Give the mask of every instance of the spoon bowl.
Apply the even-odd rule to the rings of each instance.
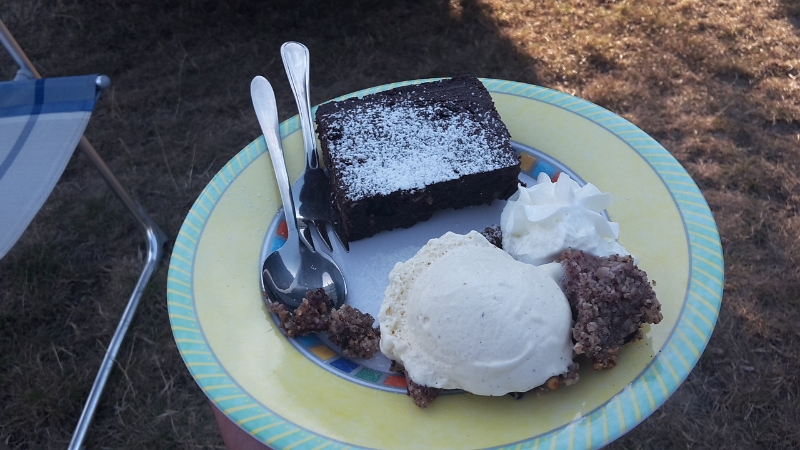
[[[269,254],[264,261],[262,272],[262,288],[270,300],[282,303],[293,309],[300,305],[308,290],[322,288],[334,303],[334,307],[338,307],[345,303],[346,287],[341,270],[332,260],[322,253],[314,253],[304,245],[289,245],[289,240],[283,247]],[[292,268],[299,268],[294,272]]]
[[[262,267],[262,287],[269,300],[282,303],[292,309],[300,305],[305,297],[307,291],[322,288],[334,302],[336,307],[341,306],[346,300],[347,290],[342,271],[328,255],[311,250],[300,242],[291,189],[283,155],[279,127],[278,116],[274,92],[269,82],[264,77],[256,76],[251,83],[251,95],[257,117],[269,151],[282,200],[288,235],[284,245],[267,256]]]

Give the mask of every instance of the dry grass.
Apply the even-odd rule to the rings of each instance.
[[[316,103],[354,90],[398,80],[469,73],[549,86],[581,96],[621,114],[655,137],[683,163],[705,194],[719,225],[726,261],[725,295],[718,324],[706,352],[684,385],[657,412],[610,447],[615,448],[799,448],[800,388],[796,367],[800,366],[800,176],[800,3],[796,0],[584,0],[505,2],[499,0],[314,2],[309,0],[259,2],[210,0],[41,2],[7,0],[0,4],[0,15],[45,76],[100,72],[110,75],[115,85],[102,97],[87,134],[122,181],[171,236],[175,236],[186,212],[205,184],[228,159],[259,134],[247,91],[250,79],[260,73],[276,82],[282,119],[296,113],[277,52],[281,43],[291,39],[306,42],[312,53],[312,100]],[[143,245],[133,224],[82,156],[74,157],[48,202],[15,248],[0,263],[0,449],[65,448],[103,353],[142,262]],[[206,402],[178,356],[168,323],[165,293],[166,267],[162,267],[147,290],[90,434],[88,448],[220,448],[221,441]],[[10,68],[0,73],[5,80],[14,75]],[[0,67],[12,66],[3,55]]]

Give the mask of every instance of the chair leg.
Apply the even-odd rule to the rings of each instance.
[[[138,306],[146,286],[163,256],[163,246],[167,239],[165,234],[134,199],[125,190],[85,136],[83,136],[77,146],[88,156],[109,186],[137,221],[148,245],[147,260],[110,343],[97,375],[69,446],[69,450],[77,450],[81,448],[116,358],[117,354]],[[0,19],[0,41],[20,68],[17,76],[29,79],[42,78],[3,22]],[[97,81],[99,90],[107,87],[109,83],[108,77],[100,76]]]
[[[97,375],[69,446],[69,450],[77,450],[81,448],[93,418],[120,347],[139,304],[145,287],[159,264],[163,254],[163,245],[167,239],[165,234],[146,213],[140,205],[132,199],[116,178],[88,140],[83,136],[78,146],[92,161],[104,179],[114,192],[125,205],[137,221],[148,245],[147,260],[110,343]]]

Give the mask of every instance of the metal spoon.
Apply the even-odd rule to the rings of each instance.
[[[268,255],[263,264],[262,277],[262,287],[271,300],[280,302],[293,309],[300,305],[308,290],[323,288],[338,308],[346,300],[347,288],[340,268],[325,253],[313,252],[300,243],[290,185],[283,155],[279,127],[277,108],[273,89],[268,81],[262,76],[256,76],[251,83],[251,95],[254,106],[272,161],[282,201],[288,232],[288,239],[281,248]]]

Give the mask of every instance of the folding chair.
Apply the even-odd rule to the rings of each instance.
[[[0,40],[20,68],[14,81],[0,83],[0,258],[4,257],[27,227],[55,186],[76,146],[92,161],[105,181],[134,217],[143,233],[148,246],[147,260],[110,343],[83,410],[69,447],[73,449],[81,448],[119,349],[137,308],[146,285],[160,262],[166,236],[140,206],[125,190],[83,134],[101,90],[111,84],[107,76],[91,75],[43,79],[0,19]]]

